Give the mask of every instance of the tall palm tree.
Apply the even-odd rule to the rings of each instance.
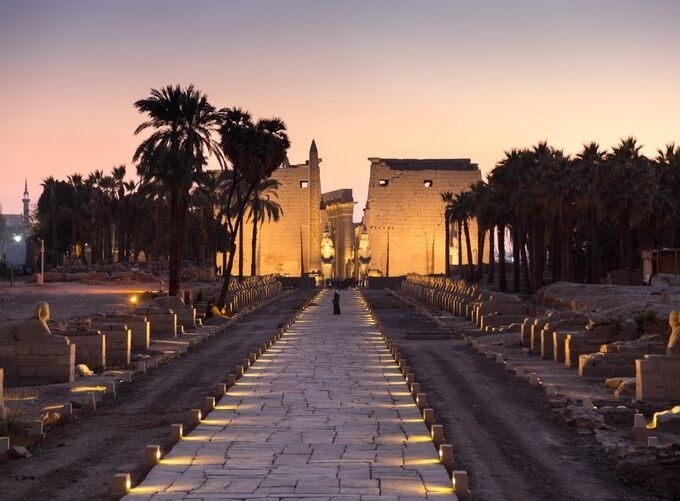
[[[265,221],[271,221],[278,222],[283,214],[283,210],[280,204],[277,202],[278,196],[277,190],[281,185],[279,181],[271,177],[260,182],[253,192],[248,202],[248,219],[253,223],[251,243],[251,276],[256,276],[257,273],[256,250],[258,234],[258,225],[261,226]]]
[[[72,189],[71,233],[73,246],[82,247],[86,240],[85,235],[90,233],[85,231],[86,221],[84,197],[84,189],[83,176],[78,173],[74,173],[66,178]]]
[[[57,180],[52,176],[48,176],[41,184],[48,196],[49,216],[50,225],[51,241],[50,257],[51,263],[54,266],[58,265],[58,248],[57,225],[57,199],[56,190]]]
[[[604,191],[603,166],[606,154],[595,141],[584,145],[582,149],[575,157],[574,164],[578,171],[577,178],[582,181],[581,192],[588,216],[590,261],[589,270],[590,281],[596,284],[600,283],[601,267],[600,244],[600,221],[603,204]]]
[[[232,165],[232,179],[225,203],[226,213],[225,218],[228,229],[228,236],[231,243],[229,258],[224,270],[224,280],[218,301],[218,305],[225,305],[231,277],[235,253],[235,242],[243,222],[248,200],[259,183],[270,176],[286,158],[286,152],[290,144],[286,131],[285,123],[279,119],[262,119],[254,123],[250,114],[239,108],[223,110],[223,123],[220,129],[222,151]],[[234,207],[233,200],[237,201]]]
[[[676,220],[675,216],[680,208],[680,146],[676,147],[674,143],[669,143],[662,149],[657,150],[657,156],[655,159],[658,181],[658,186],[663,195],[659,198],[670,203],[671,207],[668,207],[666,202],[659,208],[659,202],[655,199],[655,205],[654,214],[658,216],[662,225],[662,233],[659,237],[661,242],[654,246],[675,247],[676,235],[678,234]]]
[[[113,197],[115,221],[116,249],[117,250],[118,262],[125,262],[125,246],[124,237],[126,229],[126,209],[125,184],[126,166],[122,164],[113,168],[111,175],[113,182],[113,187],[112,191]]]
[[[607,180],[609,188],[605,202],[608,206],[608,210],[618,223],[619,237],[619,267],[624,268],[631,266],[632,250],[632,226],[646,216],[650,209],[653,191],[651,186],[653,182],[649,159],[640,153],[642,147],[633,136],[623,139],[619,143],[606,158],[605,164],[607,168]]]
[[[466,272],[465,279],[472,280],[474,276],[474,266],[472,252],[472,246],[469,229],[469,222],[473,215],[473,196],[470,190],[459,193],[455,196],[452,205],[453,218],[461,222],[462,227],[466,242],[467,260]]]
[[[155,182],[165,186],[168,197],[169,213],[171,222],[169,234],[169,295],[173,296],[179,293],[184,234],[190,199],[190,191],[198,173],[202,171],[209,155],[214,154],[220,161],[222,157],[217,143],[211,138],[211,134],[221,121],[222,114],[209,104],[207,96],[190,85],[185,88],[169,85],[160,89],[152,89],[149,97],[134,103],[139,112],[147,114],[149,119],[138,126],[135,135],[152,128],[152,134],[140,144],[133,157],[134,162],[139,162],[138,171],[144,182]]]
[[[450,235],[451,213],[452,211],[451,206],[454,200],[452,192],[445,192],[440,194],[442,201],[445,205],[444,212],[445,243],[445,273],[446,277],[450,277],[450,249],[451,239]]]
[[[481,282],[483,275],[483,264],[485,241],[486,232],[493,233],[493,229],[490,198],[491,195],[489,185],[484,181],[477,181],[471,185],[470,190],[472,194],[472,212],[476,220],[477,226],[477,264],[476,279]],[[491,246],[493,249],[493,241],[491,238]],[[493,256],[489,262],[493,262]]]

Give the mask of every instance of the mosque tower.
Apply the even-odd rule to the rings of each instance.
[[[23,226],[27,229],[29,225],[29,206],[30,200],[28,191],[27,186],[27,180],[25,177],[25,187],[22,200],[23,204]]]
[[[310,219],[309,224],[308,261],[307,271],[321,271],[321,258],[319,250],[321,245],[322,234],[320,208],[321,202],[320,169],[319,165],[321,161],[318,155],[317,147],[314,140],[312,140],[309,153],[309,205],[309,215]]]

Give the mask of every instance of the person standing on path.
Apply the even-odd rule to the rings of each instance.
[[[334,291],[333,302],[333,314],[338,316],[341,312],[340,311],[340,297],[337,291],[335,293]]]

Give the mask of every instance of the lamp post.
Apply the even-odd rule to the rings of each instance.
[[[44,251],[45,253],[44,239],[40,239],[41,249],[40,253],[41,257],[41,267],[40,280],[37,284],[42,285],[44,284]]]

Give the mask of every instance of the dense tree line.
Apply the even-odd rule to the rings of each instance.
[[[442,193],[446,219],[466,241],[467,265],[463,276],[480,281],[485,270],[483,263],[485,236],[489,239],[487,279],[490,283],[498,279],[501,290],[508,290],[505,261],[512,261],[512,290],[531,293],[548,281],[567,281],[597,283],[611,270],[639,268],[641,249],[680,246],[680,223],[675,216],[680,208],[680,147],[670,144],[658,151],[656,157],[650,159],[641,153],[641,146],[635,138],[629,136],[610,150],[604,150],[596,143],[587,144],[573,157],[542,142],[531,148],[510,150],[498,163],[485,181],[478,182],[458,195]],[[473,263],[468,224],[474,217],[479,225],[477,264]],[[505,231],[509,233],[512,245],[512,259],[505,257]]]
[[[244,223],[250,221],[253,225],[252,253],[256,247],[257,226],[267,219],[278,220],[282,212],[276,200],[277,182],[269,177],[285,158],[289,143],[284,122],[277,118],[254,121],[249,113],[239,108],[216,109],[208,101],[207,96],[191,85],[185,88],[176,85],[152,90],[150,96],[135,103],[135,107],[148,118],[136,129],[135,134],[150,132],[137,149],[133,157],[138,181],[126,181],[126,166],[115,167],[109,175],[97,170],[86,178],[76,173],[64,181],[50,177],[44,180],[35,218],[35,236],[44,239],[49,262],[59,264],[61,256],[84,262],[86,248],[93,264],[125,263],[136,259],[142,251],[151,260],[167,259],[169,270],[169,294],[178,294],[182,260],[186,258],[213,266],[216,252],[227,252],[223,268],[224,284],[220,302],[224,303],[231,278],[237,239]],[[206,172],[204,169],[210,156],[217,159],[221,170]],[[238,276],[243,276],[242,263]],[[257,271],[253,263],[251,275]]]

